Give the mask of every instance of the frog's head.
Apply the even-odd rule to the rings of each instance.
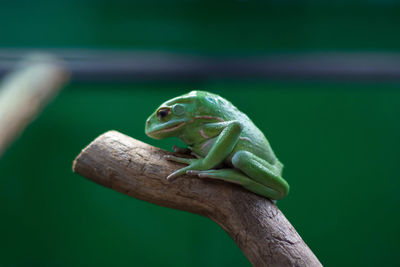
[[[202,111],[196,107],[200,107],[199,102],[205,92],[197,91],[191,91],[193,92],[169,100],[160,105],[152,115],[147,119],[145,127],[145,132],[150,138],[161,139],[168,137],[179,135],[193,120],[192,119]]]

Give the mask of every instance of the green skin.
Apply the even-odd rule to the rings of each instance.
[[[150,138],[161,139],[174,136],[179,138],[188,145],[188,149],[173,147],[174,152],[189,153],[197,157],[196,159],[182,158],[168,155],[165,159],[189,165],[170,174],[166,179],[172,179],[184,174],[193,175],[202,178],[216,179],[238,184],[255,193],[273,200],[279,200],[286,196],[289,190],[289,185],[281,176],[283,166],[276,157],[264,135],[245,114],[240,111],[228,101],[217,95],[203,91],[193,91],[187,94],[171,99],[161,105],[146,121],[145,132]]]

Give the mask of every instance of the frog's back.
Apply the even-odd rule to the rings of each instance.
[[[207,92],[197,91],[203,96],[202,98],[204,102],[203,105],[208,107],[209,112],[214,116],[218,117],[226,121],[230,121],[235,120],[240,122],[243,128],[240,139],[231,156],[239,150],[243,150],[251,152],[257,156],[276,166],[281,169],[283,166],[276,157],[263,133],[259,130],[249,117],[238,109],[229,101],[217,95]]]

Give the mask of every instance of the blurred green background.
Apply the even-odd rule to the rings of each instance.
[[[292,187],[289,196],[277,204],[323,264],[327,266],[399,266],[400,182],[398,171],[400,143],[400,83],[378,82],[231,80],[171,82],[70,83],[60,94],[25,131],[0,160],[0,266],[250,266],[246,258],[226,233],[210,220],[196,215],[160,207],[134,199],[97,185],[71,172],[72,160],[93,138],[112,128],[154,145],[169,149],[176,140],[151,140],[143,132],[145,118],[163,101],[193,89],[208,90],[228,98],[251,118],[267,136],[280,160],[285,164],[284,176]],[[0,48],[83,48],[160,50],[205,53],[225,52],[242,53],[325,51],[400,52],[400,5],[393,1],[124,1],[6,1],[0,1]]]

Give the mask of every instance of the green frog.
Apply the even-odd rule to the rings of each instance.
[[[240,111],[227,100],[215,94],[203,91],[192,91],[192,92],[176,97],[161,104],[151,116],[146,120],[145,131],[150,138],[161,139],[169,137],[179,137],[189,148],[183,148],[173,147],[175,152],[190,153],[197,158],[185,158],[167,155],[165,159],[189,165],[170,174],[166,179],[173,179],[184,174],[196,176],[202,178],[215,179],[237,184],[257,194],[272,200],[280,200],[289,193],[289,185],[281,176],[283,164],[278,160],[264,135],[255,125],[246,114]]]

